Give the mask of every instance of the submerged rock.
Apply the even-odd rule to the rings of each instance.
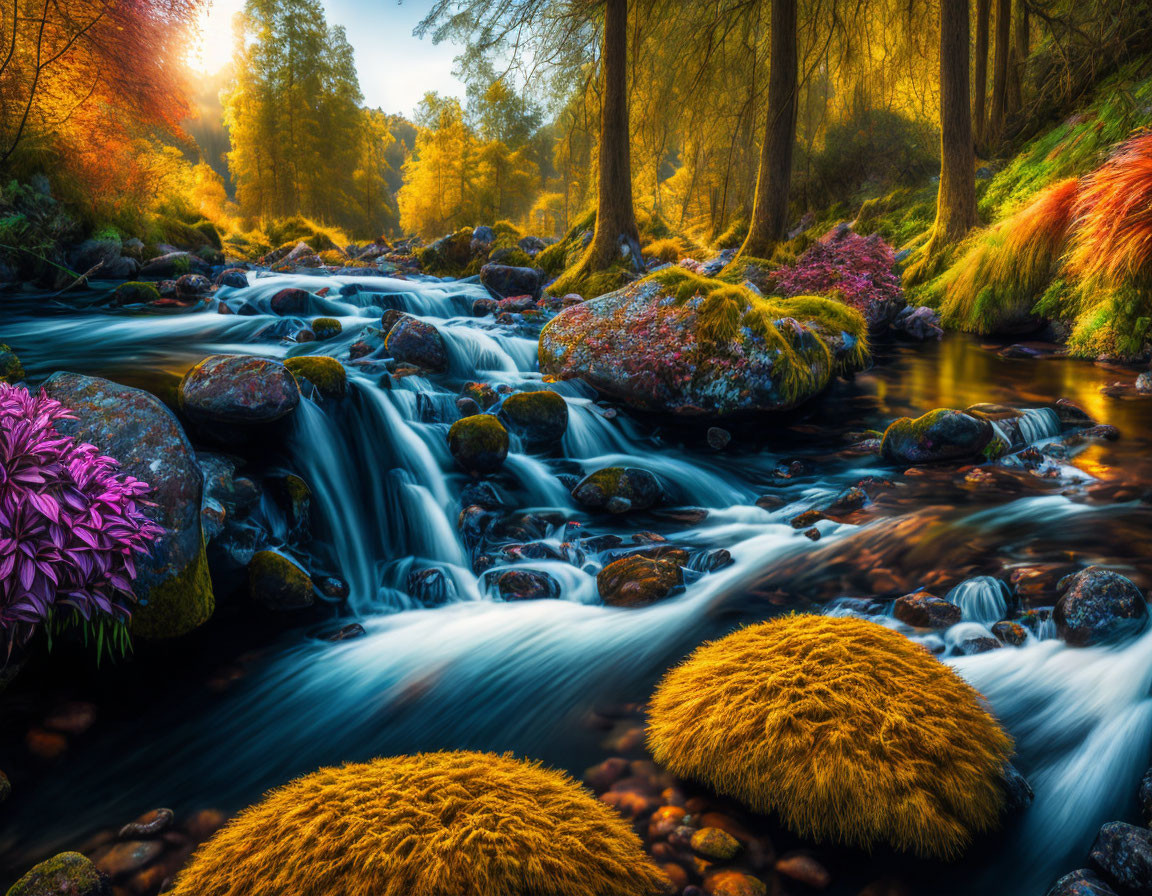
[[[250,593],[253,599],[267,609],[279,611],[288,611],[306,608],[313,604],[313,586],[309,573],[293,559],[275,551],[265,550],[254,553],[248,567]]]
[[[482,414],[463,418],[452,425],[448,435],[449,449],[459,466],[471,473],[487,473],[494,472],[502,467],[507,456],[510,443],[508,433],[495,416]]]
[[[234,289],[245,289],[249,285],[245,271],[237,268],[233,268],[221,272],[216,278],[214,282],[217,287],[226,287]]]
[[[1125,892],[1140,893],[1152,893],[1152,831],[1122,822],[1111,822],[1102,825],[1090,852],[1090,858],[1105,874]]]
[[[656,505],[662,500],[663,490],[657,477],[649,471],[640,468],[608,467],[589,474],[572,489],[572,497],[584,507],[595,510],[606,510],[611,513],[623,513],[634,510],[646,510]]]
[[[516,393],[508,397],[500,408],[499,417],[509,430],[517,435],[529,446],[536,447],[555,445],[562,439],[568,427],[569,413],[567,404],[563,397],[554,392],[544,390],[540,391]]]
[[[311,329],[318,340],[325,340],[334,338],[342,333],[343,329],[340,319],[328,317],[320,317],[314,319],[311,323]]]
[[[132,631],[144,637],[161,638],[185,634],[206,621],[214,610],[214,598],[206,560],[201,524],[203,474],[190,444],[174,414],[150,393],[98,378],[70,373],[56,373],[43,384],[48,395],[76,413],[77,419],[59,421],[58,431],[93,444],[119,462],[121,471],[148,483],[152,489],[143,511],[165,529],[148,554],[136,560],[137,574],[134,590],[141,604],[133,610]]]
[[[602,600],[607,605],[622,607],[637,607],[646,606],[663,599],[683,586],[683,567],[689,562],[689,554],[682,549],[669,547],[627,556],[614,561],[603,568],[597,575],[597,587]]]
[[[213,355],[202,361],[186,373],[179,386],[179,402],[181,410],[194,420],[203,423],[253,424],[272,422],[285,416],[296,408],[300,399],[300,392],[295,379],[286,367],[278,361],[246,355]]]
[[[293,288],[286,288],[273,295],[270,301],[270,306],[273,313],[282,316],[299,316],[307,314],[311,306],[312,300],[312,295],[303,289]]]
[[[152,304],[160,301],[161,297],[160,292],[154,284],[141,282],[129,282],[121,284],[113,293],[110,300],[113,305],[120,306],[143,304]]]
[[[693,277],[685,272],[673,275],[653,274],[670,277],[668,285],[658,279],[647,279],[561,311],[540,333],[539,358],[541,372],[563,379],[578,378],[638,409],[684,415],[722,416],[736,413],[783,410],[795,407],[824,389],[835,371],[846,372],[862,368],[867,356],[861,341],[866,327],[859,314],[829,300],[806,298],[768,302],[743,289],[699,278],[682,283],[673,277]]]
[[[980,458],[993,442],[995,430],[989,421],[958,410],[936,409],[916,419],[904,417],[893,422],[885,432],[881,446],[881,454],[887,461],[916,464]]]
[[[8,890],[7,896],[110,896],[112,891],[109,877],[99,870],[89,859],[77,852],[64,852],[35,866]]]
[[[346,388],[347,374],[343,365],[334,358],[324,355],[299,356],[286,359],[284,365],[292,374],[309,382],[326,398],[340,398],[345,394]]]
[[[1082,647],[1121,640],[1132,637],[1144,630],[1148,620],[1148,608],[1143,593],[1128,579],[1114,572],[1096,567],[1089,567],[1062,580],[1059,586],[1063,593],[1056,605],[1053,614],[1060,636],[1069,644]]]
[[[385,344],[387,349],[396,360],[436,372],[444,371],[448,365],[447,347],[443,337],[435,326],[413,317],[405,316],[396,322],[388,332]]]

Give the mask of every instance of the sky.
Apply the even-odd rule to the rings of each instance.
[[[453,60],[460,48],[446,42],[434,47],[430,38],[418,39],[412,35],[412,30],[431,6],[431,0],[405,0],[401,5],[395,0],[323,0],[328,25],[344,25],[355,52],[361,89],[367,106],[410,115],[425,92],[434,90],[446,95],[464,97],[464,85],[452,76]],[[207,73],[215,73],[230,60],[232,49],[232,17],[244,6],[244,0],[212,0],[202,16],[203,34],[199,53],[193,59],[194,68]]]

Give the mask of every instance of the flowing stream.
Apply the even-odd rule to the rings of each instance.
[[[948,648],[988,631],[1018,600],[1005,584],[1011,570],[1028,565],[1095,562],[1117,568],[1146,587],[1150,513],[1139,494],[1148,486],[1151,427],[1141,405],[1102,398],[1097,387],[1120,376],[1085,363],[1008,361],[958,335],[938,344],[881,347],[876,367],[790,416],[734,427],[733,445],[721,453],[708,448],[702,429],[608,413],[579,382],[543,384],[536,368],[536,331],[470,317],[472,300],[488,295],[478,283],[365,278],[252,275],[250,288],[217,293],[235,311],[245,302],[260,314],[218,314],[214,303],[192,312],[149,315],[10,297],[0,320],[0,338],[19,354],[33,383],[60,369],[89,373],[169,393],[177,377],[209,353],[240,352],[276,357],[324,352],[347,362],[349,346],[388,309],[401,309],[436,324],[449,344],[450,370],[440,377],[388,380],[383,365],[348,363],[349,392],[340,402],[305,399],[267,460],[302,476],[312,489],[316,562],[347,580],[351,596],[332,624],[360,622],[366,635],[336,644],[317,637],[316,625],[279,631],[228,691],[154,701],[145,716],[98,727],[80,749],[13,798],[0,822],[0,881],[50,849],[74,846],[92,831],[157,805],[237,809],[270,787],[318,766],[395,752],[461,747],[509,750],[579,772],[606,755],[583,722],[590,709],[643,700],[662,672],[702,641],[808,601],[871,596],[858,577],[892,571],[907,588],[940,583],[962,610],[962,623],[925,640],[985,695],[1017,743],[1017,763],[1037,795],[1021,822],[975,860],[923,872],[925,891],[1039,895],[1060,874],[1080,865],[1101,822],[1130,815],[1152,741],[1152,632],[1115,648],[1070,649],[1041,626],[1022,647],[958,657]],[[556,451],[533,454],[516,445],[495,485],[508,508],[546,522],[532,539],[559,551],[575,522],[596,535],[655,531],[699,557],[724,548],[734,563],[713,573],[689,572],[686,593],[649,608],[626,610],[601,606],[594,577],[606,557],[504,561],[478,578],[456,522],[467,477],[454,469],[445,441],[461,385],[470,380],[557,391],[568,402],[570,427]],[[915,477],[845,450],[849,430],[881,429],[896,416],[987,401],[1031,409],[1072,397],[1097,419],[1121,427],[1120,442],[1092,442],[1070,453],[1058,488],[966,490],[950,474]],[[577,508],[559,475],[578,476],[610,464],[643,467],[660,476],[676,507],[702,509],[708,514],[603,518]],[[858,525],[821,520],[815,543],[788,525],[791,518],[870,475],[896,483]],[[267,301],[286,285],[327,292],[306,315],[339,317],[344,333],[329,341],[285,343]],[[505,604],[493,594],[492,575],[512,566],[549,572],[561,587],[559,599]],[[426,609],[407,591],[408,573],[419,566],[441,568],[450,584],[448,604]],[[1053,414],[1030,414],[1027,436],[1039,445],[1059,435]],[[785,504],[769,512],[754,502],[770,492]]]

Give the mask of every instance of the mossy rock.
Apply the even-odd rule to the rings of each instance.
[[[530,268],[534,266],[533,258],[518,247],[497,248],[490,253],[486,263],[511,267]]]
[[[904,417],[893,422],[885,432],[881,446],[881,454],[886,460],[914,464],[981,459],[989,456],[990,448],[997,445],[995,428],[989,420],[954,409],[935,409],[915,419]],[[1001,449],[990,451],[995,456],[1003,453]]]
[[[683,568],[690,558],[687,552],[678,548],[661,548],[654,551],[630,555],[616,560],[601,569],[596,578],[598,590],[603,602],[608,605],[620,607],[643,607],[662,600],[684,585]]]
[[[666,892],[666,877],[647,856],[630,823],[566,775],[511,756],[468,752],[440,752],[387,758],[319,770],[270,793],[260,803],[240,813],[199,850],[177,878],[172,896],[494,896],[658,896]]]
[[[475,474],[495,472],[502,467],[507,456],[510,444],[508,432],[496,417],[488,414],[482,414],[463,418],[455,422],[449,430],[448,441],[450,451],[459,466],[468,472]]]
[[[310,327],[318,340],[325,340],[333,338],[341,334],[343,330],[341,322],[337,318],[323,317],[313,319]]]
[[[648,509],[660,503],[663,496],[663,489],[658,478],[648,470],[628,467],[606,467],[589,474],[572,489],[572,497],[584,507],[595,510],[606,510],[611,513],[621,513]]]
[[[539,338],[540,371],[561,379],[578,378],[637,409],[687,416],[712,417],[791,409],[820,392],[835,375],[861,370],[868,362],[867,325],[859,312],[831,299],[806,296],[767,300],[740,286],[697,275],[672,266],[616,292],[565,309],[545,326]]]
[[[324,398],[341,398],[346,392],[347,374],[343,365],[333,357],[323,355],[299,356],[286,359],[283,365],[298,378],[303,378],[314,385]]]
[[[568,407],[563,397],[552,391],[537,391],[516,393],[508,397],[500,408],[499,417],[511,432],[517,435],[528,445],[534,447],[558,445],[567,430],[569,417]]]
[[[195,629],[207,621],[213,614],[215,605],[213,589],[205,546],[202,540],[200,552],[184,569],[148,590],[147,595],[133,611],[130,625],[132,634],[148,639],[165,639],[182,635]]]
[[[791,615],[747,627],[697,649],[686,661],[666,674],[649,702],[648,745],[656,761],[676,775],[694,780],[763,814],[773,814],[789,829],[805,839],[867,849],[880,845],[930,858],[957,858],[977,836],[998,829],[1004,820],[1012,743],[977,692],[919,644],[880,624],[849,617]]]
[[[26,374],[17,354],[6,344],[0,344],[0,382],[15,383],[24,381]]]
[[[110,896],[112,891],[109,879],[88,859],[78,852],[65,852],[57,855],[35,866],[8,890],[7,896]]]
[[[141,304],[151,304],[159,301],[161,297],[157,288],[153,283],[135,282],[122,283],[112,294],[111,301],[114,305],[119,306]]]
[[[290,611],[305,608],[313,604],[313,584],[309,573],[294,560],[276,551],[264,550],[255,553],[248,565],[250,596],[258,603],[268,609],[279,611]]]

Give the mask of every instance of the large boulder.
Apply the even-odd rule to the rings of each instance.
[[[500,409],[499,416],[510,431],[516,434],[528,445],[534,448],[558,444],[567,430],[569,415],[567,404],[563,397],[554,392],[543,390],[539,391],[515,393],[506,399]]]
[[[1092,566],[1065,578],[1058,584],[1062,594],[1054,609],[1053,617],[1060,635],[1068,644],[1081,647],[1117,641],[1139,634],[1148,623],[1148,608],[1143,593],[1129,579],[1114,572]]]
[[[1122,822],[1109,822],[1101,827],[1090,852],[1091,861],[1125,893],[1142,894],[1152,893],[1152,831]]]
[[[973,460],[983,458],[987,449],[994,444],[995,432],[993,425],[987,420],[958,410],[936,409],[915,419],[904,417],[893,422],[885,432],[881,446],[881,454],[887,460],[901,463],[918,464],[959,460]]]
[[[148,638],[176,637],[194,629],[210,617],[215,606],[201,526],[203,475],[191,446],[175,416],[158,399],[146,392],[102,379],[71,373],[56,373],[44,383],[45,392],[72,411],[78,419],[58,422],[60,432],[93,444],[120,463],[121,470],[151,485],[152,491],[144,511],[166,530],[152,546],[150,555],[138,558],[135,591],[141,603],[133,612],[132,632]]]
[[[834,373],[859,369],[866,360],[864,320],[858,313],[832,301],[807,297],[782,301],[761,299],[746,289],[697,276],[679,268],[662,271],[622,289],[565,309],[544,327],[539,340],[540,371],[561,379],[578,378],[637,409],[682,415],[713,416],[791,409],[823,390]]]
[[[444,339],[435,326],[414,317],[406,316],[395,323],[389,331],[385,342],[386,348],[397,361],[405,362],[430,371],[437,372],[445,370],[448,365],[448,352]]]
[[[544,271],[536,268],[489,263],[482,267],[480,273],[481,282],[493,293],[502,298],[514,296],[530,296],[534,301],[540,298],[546,276]]]
[[[7,896],[110,896],[112,889],[109,878],[81,853],[65,851],[33,867],[8,890]]]
[[[179,386],[179,402],[181,410],[190,418],[201,423],[252,424],[268,423],[280,419],[295,409],[300,399],[299,387],[291,372],[279,361],[245,355],[213,355],[202,361],[186,373]]]

